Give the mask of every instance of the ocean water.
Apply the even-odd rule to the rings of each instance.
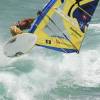
[[[0,5],[0,100],[100,100],[100,2],[99,4],[95,14],[94,15],[93,19],[90,25],[83,44],[81,49],[80,54],[66,54],[53,51],[37,47],[33,49],[31,53],[27,55],[17,58],[13,58],[13,59],[5,57],[3,53],[3,46],[6,40],[7,41],[11,36],[11,35],[9,31],[9,27],[14,23],[20,19],[23,19],[29,17],[36,17],[36,12],[43,7],[48,0],[1,0]]]

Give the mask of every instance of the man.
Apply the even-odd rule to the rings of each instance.
[[[19,21],[14,25],[10,27],[10,31],[13,37],[14,36],[18,34],[22,34],[23,32],[23,30],[28,29],[30,28],[32,23],[34,22],[35,18],[28,18],[26,19],[25,19],[21,21]]]
[[[26,19],[25,19],[21,21],[19,21],[14,25],[10,27],[10,31],[12,35],[13,36],[14,36],[18,34],[22,34],[23,32],[23,30],[28,29],[30,28],[32,23],[34,22],[35,18],[28,18]],[[39,10],[38,9],[37,16],[41,16],[42,12],[43,11]]]

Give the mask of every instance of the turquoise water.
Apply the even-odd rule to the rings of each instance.
[[[99,54],[100,48],[100,6],[100,2],[98,7],[91,23],[82,47],[81,50],[80,54],[65,54],[37,47],[33,49],[33,51],[28,55],[26,55],[22,57],[11,59],[4,56],[2,49],[5,41],[9,39],[11,36],[9,30],[10,25],[11,25],[15,22],[21,19],[34,16],[36,17],[36,12],[44,6],[44,5],[48,0],[16,0],[2,0],[0,3],[0,100],[100,100],[100,52]]]

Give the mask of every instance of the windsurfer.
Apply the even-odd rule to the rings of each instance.
[[[10,31],[13,37],[14,36],[18,34],[22,34],[23,32],[23,30],[28,29],[32,26],[31,25],[35,19],[36,18],[28,18],[26,19],[25,19],[21,21],[19,21],[15,24],[10,27]]]
[[[22,34],[23,32],[23,30],[28,29],[30,28],[32,23],[34,22],[35,18],[28,18],[26,19],[25,19],[21,21],[19,21],[15,24],[10,27],[10,31],[12,35],[13,36],[14,36],[18,34]],[[40,10],[37,12],[37,16],[40,16],[42,13],[42,11]]]

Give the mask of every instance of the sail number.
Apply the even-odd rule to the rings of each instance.
[[[51,44],[51,40],[46,40],[46,44]]]

